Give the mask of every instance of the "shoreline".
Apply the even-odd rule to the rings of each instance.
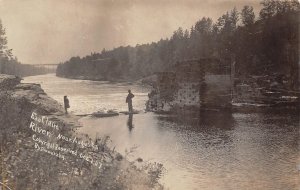
[[[1,129],[1,147],[0,160],[5,167],[1,169],[1,181],[6,181],[6,185],[16,189],[24,188],[39,189],[59,189],[57,188],[84,189],[163,189],[156,178],[147,174],[148,170],[140,170],[135,167],[134,162],[130,162],[119,153],[107,146],[107,138],[98,139],[94,142],[86,135],[74,132],[74,129],[81,126],[78,121],[81,117],[76,116],[71,114],[65,115],[62,106],[56,101],[49,97],[41,88],[39,84],[20,83],[21,79],[17,77],[8,75],[0,75],[0,99],[2,106],[0,120],[2,124]],[[68,137],[74,137],[94,144],[98,149],[97,151],[90,147],[77,147],[74,143],[66,142],[62,139],[56,139],[57,143],[65,148],[76,149],[84,155],[89,155],[80,157],[65,155],[68,156],[67,160],[58,159],[52,155],[35,150],[34,146],[37,145],[32,140],[33,135],[42,135],[30,129],[32,111],[53,122],[60,127],[46,126],[48,129]],[[90,161],[91,160],[100,164],[102,169],[94,167]],[[73,184],[80,184],[75,187]],[[72,178],[68,177],[70,173]]]

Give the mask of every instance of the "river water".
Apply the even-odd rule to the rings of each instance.
[[[47,94],[62,104],[64,95],[68,95],[71,107],[70,111],[76,114],[84,114],[96,111],[113,109],[119,111],[124,111],[128,108],[125,102],[127,90],[131,89],[135,96],[133,103],[134,109],[141,110],[141,114],[136,114],[131,118],[125,115],[107,118],[99,118],[85,117],[80,120],[83,126],[77,131],[88,134],[92,137],[109,135],[112,141],[110,145],[131,160],[141,157],[146,162],[158,162],[163,164],[166,170],[160,181],[168,188],[172,190],[196,189],[213,190],[221,190],[242,189],[281,190],[300,189],[299,173],[300,169],[299,148],[299,115],[292,113],[253,113],[249,114],[239,113],[202,113],[195,118],[184,116],[167,116],[143,112],[149,90],[145,87],[129,83],[118,83],[58,78],[53,74],[25,77],[24,82],[39,83]]]

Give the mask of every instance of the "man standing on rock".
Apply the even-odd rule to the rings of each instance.
[[[68,113],[67,109],[70,108],[69,101],[67,97],[68,96],[64,96],[64,103],[65,113],[66,115]]]
[[[128,109],[129,113],[132,113],[133,112],[132,99],[134,96],[131,92],[131,90],[128,90],[128,95],[126,99],[126,103],[128,103]]]

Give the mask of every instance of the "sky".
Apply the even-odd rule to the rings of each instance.
[[[180,27],[184,29],[189,29],[197,21],[203,17],[209,17],[216,21],[218,17],[236,7],[240,11],[244,5],[249,5],[254,7],[255,12],[258,12],[260,8],[259,0],[0,0],[0,18],[6,30],[6,35],[8,39],[8,46],[13,49],[13,54],[17,57],[20,62],[28,64],[54,64],[68,60],[71,56],[84,56],[94,52],[101,52],[103,48],[108,50],[117,47],[155,42],[163,38],[170,37],[174,31]]]

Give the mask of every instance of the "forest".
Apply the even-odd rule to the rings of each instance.
[[[300,6],[298,0],[261,0],[262,9],[259,11],[259,15],[255,15],[253,7],[245,5],[240,11],[234,8],[224,14],[215,21],[210,18],[204,17],[199,20],[189,29],[178,28],[170,38],[162,39],[157,42],[133,46],[120,47],[109,50],[104,49],[98,53],[92,53],[84,57],[73,57],[64,63],[60,63],[57,69],[57,76],[69,78],[84,78],[93,80],[134,80],[152,75],[157,72],[169,70],[179,61],[185,60],[214,57],[220,60],[224,68],[229,68],[233,59],[235,62],[235,70],[236,76],[242,78],[251,75],[270,75],[274,73],[282,74],[287,76],[291,82],[290,87],[294,89],[298,88],[299,54],[299,22]]]

